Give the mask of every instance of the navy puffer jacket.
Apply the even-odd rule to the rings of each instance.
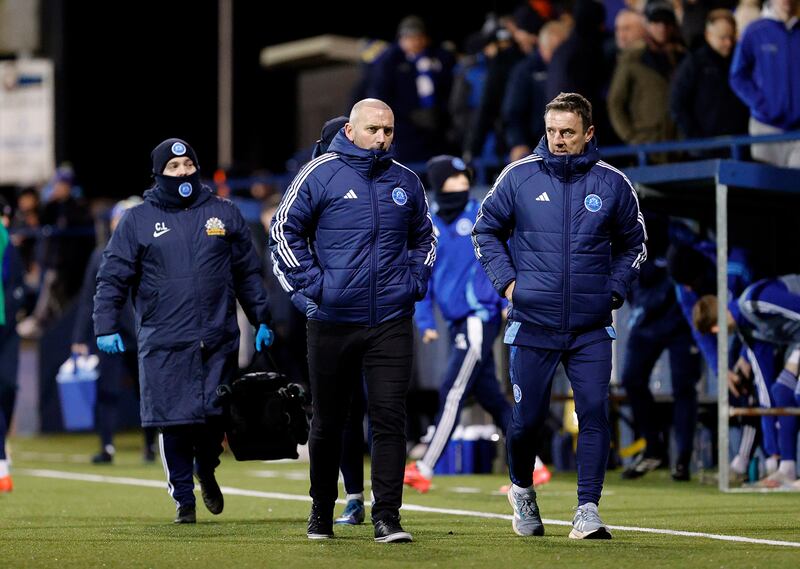
[[[216,406],[216,389],[220,382],[232,380],[236,370],[239,336],[236,314],[236,299],[240,302],[251,324],[268,323],[270,318],[265,290],[261,280],[261,265],[252,245],[250,231],[236,206],[203,188],[197,200],[186,209],[170,207],[161,202],[153,190],[144,193],[144,203],[129,210],[124,214],[105,250],[98,274],[94,308],[94,332],[98,336],[121,332],[121,313],[130,292],[134,303],[140,370],[142,425],[153,426],[204,423],[207,416],[222,414],[222,409]]]
[[[435,257],[435,240],[423,185],[415,173],[391,158],[391,153],[378,153],[356,147],[340,130],[330,145],[329,152],[309,162],[298,174],[284,196],[271,224],[270,239],[274,270],[285,290],[293,294],[300,293],[310,300],[307,311],[309,318],[324,321],[372,326],[413,313],[415,302],[424,298],[430,273]]]
[[[595,141],[591,139],[584,153],[579,155],[558,156],[551,154],[543,137],[534,154],[513,163],[505,168],[484,200],[473,230],[473,242],[477,256],[499,293],[503,295],[510,282],[516,281],[508,318],[555,331],[578,332],[594,329],[611,324],[611,304],[612,292],[624,299],[646,256],[646,232],[636,193],[624,174],[599,159]]]

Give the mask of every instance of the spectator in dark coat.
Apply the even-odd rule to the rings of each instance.
[[[515,161],[530,153],[544,134],[544,107],[549,101],[545,94],[548,70],[548,66],[556,49],[567,37],[568,29],[562,22],[552,21],[544,25],[540,30],[537,50],[515,66],[509,79],[502,110],[507,144],[510,149],[510,160]]]
[[[706,24],[705,37],[706,43],[685,58],[678,68],[673,82],[670,101],[671,113],[682,135],[688,138],[700,138],[747,133],[749,111],[732,90],[727,80],[736,39],[736,23],[730,10],[719,9],[710,12]]]
[[[441,48],[432,45],[427,28],[422,20],[415,16],[408,16],[402,20],[398,28],[398,41],[387,49],[373,64],[371,74],[371,83],[367,90],[367,96],[383,100],[394,109],[396,134],[402,142],[395,149],[396,157],[402,162],[419,162],[446,151],[446,134],[449,121],[447,110],[455,61],[453,55]]]
[[[613,133],[609,126],[605,101],[605,94],[612,72],[612,61],[608,60],[603,49],[605,38],[604,32],[605,8],[603,4],[595,0],[577,0],[573,7],[574,26],[569,36],[555,51],[548,67],[547,86],[545,97],[548,102],[563,92],[581,93],[591,102],[594,110],[594,120],[598,131],[608,145],[609,135]]]

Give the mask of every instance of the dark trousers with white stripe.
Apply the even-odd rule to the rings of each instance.
[[[450,332],[452,344],[447,369],[440,389],[439,408],[437,412],[434,434],[423,457],[420,462],[433,469],[440,458],[457,424],[465,398],[473,394],[481,405],[492,417],[494,422],[504,433],[511,416],[511,407],[500,389],[496,374],[492,347],[500,327],[499,319],[483,323],[479,317],[472,316],[451,325]]]
[[[630,402],[637,434],[645,437],[647,445],[645,454],[660,458],[666,451],[657,420],[656,406],[649,384],[652,371],[662,352],[668,349],[674,402],[672,423],[678,456],[676,460],[688,465],[693,449],[693,443],[697,417],[697,383],[701,375],[701,357],[688,328],[667,336],[659,335],[641,327],[635,327],[631,331],[628,341],[625,360],[621,378]]]
[[[412,370],[413,348],[413,326],[410,317],[385,322],[373,327],[325,322],[311,319],[308,323],[309,371],[313,413],[309,440],[311,496],[318,507],[331,516],[338,493],[338,476],[341,457],[342,435],[353,395],[362,385],[362,371],[367,386],[367,409],[371,425],[371,470],[374,501],[372,508],[372,521],[398,517],[402,499],[404,467],[406,451],[405,425],[406,419],[406,399]]]
[[[611,338],[594,343],[565,350],[510,346],[510,373],[515,399],[507,434],[508,461],[511,481],[519,487],[531,487],[539,433],[549,413],[551,388],[557,365],[563,364],[573,391],[579,426],[577,450],[578,480],[578,505],[591,502],[597,504],[601,495],[610,447],[610,426],[608,416],[608,389],[611,373]]]
[[[220,462],[219,457],[223,451],[224,428],[222,417],[209,417],[205,424],[182,425],[162,427],[159,439],[162,460],[168,482],[168,491],[178,507],[195,505],[193,474],[197,474],[201,478],[205,475],[212,475]]]

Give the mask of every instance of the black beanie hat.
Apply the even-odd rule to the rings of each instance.
[[[429,189],[440,192],[446,180],[450,177],[460,174],[464,174],[471,181],[471,173],[462,159],[455,156],[447,155],[440,155],[432,158],[428,161],[426,167],[429,184]]]
[[[349,120],[349,118],[345,116],[339,116],[325,122],[321,130],[320,139],[316,141],[312,157],[315,158],[327,152],[329,147],[335,136],[344,126]]]
[[[153,169],[153,174],[159,175],[163,174],[164,169],[167,163],[173,158],[181,156],[187,156],[191,159],[198,171],[200,168],[195,152],[189,144],[182,140],[177,138],[169,138],[155,147],[151,154]]]

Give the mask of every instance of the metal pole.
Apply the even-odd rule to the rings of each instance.
[[[727,185],[721,184],[717,175],[716,180],[716,218],[717,240],[717,282],[718,316],[719,331],[717,335],[718,369],[718,473],[719,490],[727,492],[729,489],[729,413],[727,380],[728,364],[728,329],[727,325],[728,285],[727,281],[728,259]]]
[[[219,0],[218,43],[218,147],[217,164],[219,168],[229,167],[233,161],[233,144],[232,140],[233,122],[233,8],[233,0]]]

